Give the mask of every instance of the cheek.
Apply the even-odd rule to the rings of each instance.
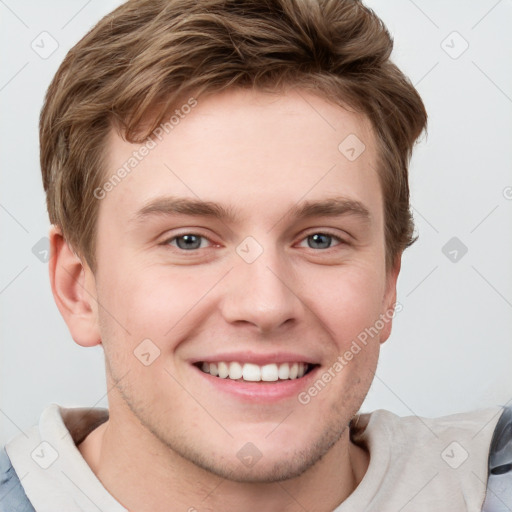
[[[343,350],[362,332],[374,324],[381,311],[384,289],[383,276],[369,265],[352,266],[346,268],[340,267],[310,276],[309,285],[310,293],[307,302],[318,319],[336,339],[339,345],[338,350]]]
[[[206,267],[203,272],[187,271],[186,267],[172,269],[166,266],[149,264],[144,261],[136,265],[118,259],[118,264],[105,267],[100,280],[99,299],[104,311],[103,317],[104,323],[109,324],[111,329],[118,333],[116,337],[128,338],[134,343],[140,343],[141,339],[150,338],[163,348],[168,348],[179,334],[187,316],[219,279],[217,273]]]
[[[98,294],[100,304],[99,319],[101,337],[110,372],[116,381],[122,378],[127,396],[136,396],[136,389],[160,389],[160,393],[170,389],[180,390],[174,384],[171,377],[164,371],[168,368],[174,374],[175,370],[167,355],[175,350],[187,325],[187,315],[205,292],[206,283],[203,287],[197,278],[192,279],[179,272],[170,272],[168,268],[146,265],[138,268],[120,265],[110,267],[108,273],[104,272]],[[130,376],[123,379],[128,371]]]

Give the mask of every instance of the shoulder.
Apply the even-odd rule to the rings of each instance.
[[[18,476],[13,467],[4,447],[0,447],[0,512],[36,512],[32,506],[25,493]]]
[[[503,407],[492,407],[473,411],[432,418],[416,416],[399,417],[389,411],[379,410],[360,418],[354,425],[354,438],[358,444],[362,442],[371,454],[369,471],[378,477],[382,494],[387,500],[394,499],[393,507],[400,508],[399,501],[411,493],[411,489],[419,489],[428,484],[429,493],[420,493],[414,502],[414,510],[438,510],[438,505],[443,504],[446,510],[463,510],[462,506],[471,504],[471,510],[481,510],[487,486],[489,457],[493,440],[501,429],[500,418],[505,417]],[[487,512],[510,512],[510,508],[497,509],[483,509]],[[372,458],[381,466],[384,470],[372,466]],[[392,510],[387,505],[379,510]]]

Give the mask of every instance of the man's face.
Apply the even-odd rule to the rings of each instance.
[[[98,301],[97,318],[106,357],[109,382],[120,381],[110,393],[111,421],[140,431],[140,438],[164,444],[184,458],[219,475],[242,481],[265,481],[296,476],[314,464],[347,432],[347,424],[358,410],[370,386],[378,357],[379,345],[389,334],[389,324],[348,361],[343,357],[358,335],[389,311],[395,300],[396,272],[386,274],[383,205],[376,167],[376,144],[368,123],[357,115],[304,92],[275,95],[237,90],[209,97],[196,105],[101,201],[97,229],[97,272],[88,276]],[[107,180],[142,146],[129,144],[112,132],[108,145]],[[337,148],[351,134],[364,143],[366,149],[357,159],[347,147]],[[339,356],[345,362],[341,371],[332,369]],[[240,379],[240,366],[247,379],[272,379],[258,382]],[[214,204],[230,215],[219,218]],[[316,393],[308,392],[320,380]]]

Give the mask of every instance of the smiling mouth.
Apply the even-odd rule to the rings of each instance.
[[[263,365],[259,365],[251,363],[231,362],[199,362],[194,364],[203,372],[214,377],[243,382],[274,382],[300,379],[310,372],[318,365],[300,362],[280,363],[275,363]]]

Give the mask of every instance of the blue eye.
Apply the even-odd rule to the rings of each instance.
[[[176,242],[175,246],[183,250],[193,250],[198,249],[204,247],[202,244],[203,240],[207,240],[205,238],[199,235],[191,234],[183,234],[185,235],[180,235],[170,239],[168,243],[174,245],[174,242]]]
[[[332,241],[337,241],[336,245],[342,241],[339,238],[329,234],[323,233],[315,233],[304,238],[307,240],[308,247],[314,249],[327,249],[332,247]]]

